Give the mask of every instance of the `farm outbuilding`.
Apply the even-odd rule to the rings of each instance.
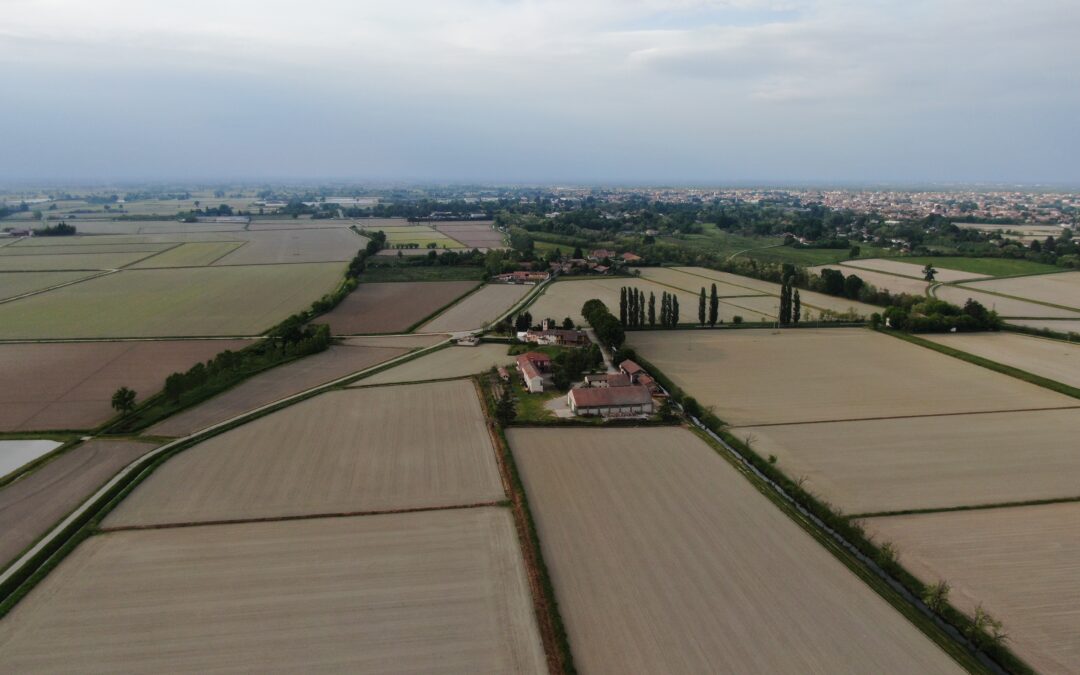
[[[572,389],[567,396],[567,402],[571,410],[577,415],[597,415],[605,417],[619,417],[651,414],[653,410],[652,396],[648,388],[640,385],[613,387],[592,387]]]
[[[518,356],[516,361],[518,369],[521,374],[525,388],[531,393],[543,393],[543,372],[550,370],[551,359],[545,354],[534,351]]]

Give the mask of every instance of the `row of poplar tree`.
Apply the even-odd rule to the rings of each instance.
[[[659,321],[660,328],[669,328],[677,326],[679,321],[679,302],[676,296],[667,292],[662,292],[660,300],[659,316],[657,312],[656,295],[650,291],[647,302],[643,292],[633,287],[621,287],[620,292],[620,322],[624,327],[637,328],[648,326],[655,327]]]

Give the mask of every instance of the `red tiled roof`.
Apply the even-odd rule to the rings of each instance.
[[[633,385],[622,387],[594,388],[580,388],[571,390],[570,394],[573,398],[577,407],[604,407],[630,405],[641,405],[649,403],[652,397],[648,388],[640,385]]]
[[[589,382],[605,382],[611,387],[629,386],[631,383],[628,375],[621,373],[607,373],[603,374],[596,374],[585,376]]]
[[[631,360],[628,359],[619,364],[619,369],[631,376],[638,373],[645,373],[646,371],[640,366]]]
[[[551,358],[546,354],[539,352],[528,352],[517,357],[519,362],[524,359],[534,363],[547,364],[551,362]]]

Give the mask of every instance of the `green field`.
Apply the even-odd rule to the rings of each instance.
[[[139,337],[232,335],[256,335],[301,309],[340,284],[345,265],[341,263],[292,264],[138,270],[126,270],[0,305],[0,339]]]
[[[1017,259],[954,257],[914,256],[891,258],[899,261],[920,265],[931,264],[936,267],[997,277],[1056,272],[1062,272],[1063,268],[1052,265]]]
[[[209,265],[241,246],[244,242],[194,242],[185,243],[141,261],[131,268],[141,268],[193,267]]]
[[[47,272],[0,272],[0,300],[10,298],[62,284],[93,276],[93,272]]]
[[[144,251],[140,252],[104,253],[41,255],[0,255],[0,271],[52,271],[75,270],[99,270],[118,269],[155,255],[154,251]]]

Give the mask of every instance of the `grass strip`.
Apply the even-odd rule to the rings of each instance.
[[[1069,497],[1049,498],[1045,499],[994,503],[918,509],[912,509],[854,514],[847,516],[851,520],[910,515],[997,509],[1080,502],[1080,495]]]

